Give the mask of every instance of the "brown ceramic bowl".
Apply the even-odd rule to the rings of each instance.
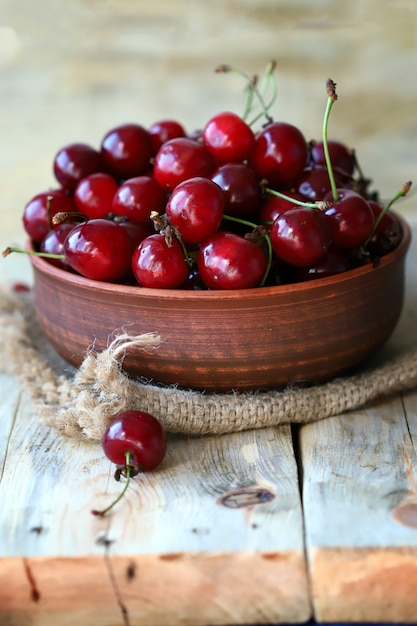
[[[162,339],[160,347],[150,353],[138,350],[126,354],[123,367],[133,377],[145,377],[156,382],[177,384],[181,387],[216,391],[282,388],[289,384],[322,382],[351,371],[371,357],[389,337],[397,324],[403,304],[405,259],[411,238],[410,228],[400,219],[403,233],[402,241],[394,251],[382,258],[378,267],[366,266],[331,277],[289,285],[233,291],[196,291],[152,289],[98,282],[58,269],[42,258],[33,257],[35,304],[42,328],[57,352],[76,366],[82,361],[88,348],[94,343],[96,351],[107,347],[110,337],[123,329],[132,334],[156,331]]]

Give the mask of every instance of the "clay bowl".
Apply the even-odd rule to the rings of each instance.
[[[352,371],[372,356],[387,341],[397,323],[403,306],[405,259],[411,238],[409,226],[400,218],[403,234],[400,245],[381,260],[378,268],[369,265],[331,277],[290,285],[233,291],[197,291],[152,289],[96,282],[57,268],[42,258],[31,257],[34,273],[35,305],[42,329],[58,353],[72,364],[79,365],[92,344],[98,350],[104,349],[117,332],[128,331],[131,335],[156,331],[162,339],[160,347],[150,353],[139,350],[130,351],[124,359],[123,368],[133,377],[143,377],[157,382],[210,391],[244,390],[282,388],[288,385],[320,383]]]

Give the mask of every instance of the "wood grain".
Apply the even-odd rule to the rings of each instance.
[[[91,515],[91,509],[104,507],[119,493],[121,485],[112,479],[112,467],[104,457],[99,446],[61,439],[34,421],[28,403],[22,399],[7,449],[4,474],[0,486],[0,502],[8,502],[1,512],[0,597],[0,618],[14,625],[30,613],[33,624],[56,624],[57,615],[70,615],[73,620],[82,618],[84,625],[101,623],[110,626],[120,623],[121,606],[125,607],[128,624],[237,624],[306,621],[310,614],[303,541],[303,526],[296,465],[289,428],[268,429],[227,436],[192,439],[175,437],[170,441],[167,456],[159,470],[136,478],[124,501],[104,519]]]
[[[318,621],[391,622],[414,622],[417,618],[417,600],[414,591],[417,585],[417,515],[414,507],[417,495],[414,471],[417,459],[412,432],[416,432],[416,394],[411,394],[403,400],[399,397],[362,411],[333,418],[302,429],[300,439],[304,478],[303,495],[307,547],[314,613]]]

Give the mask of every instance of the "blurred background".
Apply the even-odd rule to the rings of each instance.
[[[202,127],[209,117],[222,110],[244,111],[244,81],[237,75],[214,73],[215,67],[225,62],[252,74],[262,74],[271,58],[277,61],[278,100],[272,112],[274,117],[298,125],[308,139],[320,137],[326,99],[325,82],[329,76],[337,83],[339,100],[333,108],[328,134],[355,148],[365,174],[371,177],[384,198],[389,198],[408,180],[417,179],[417,0],[215,0],[72,0],[64,3],[53,0],[0,0],[0,247],[25,244],[21,220],[24,205],[34,195],[55,185],[51,165],[55,154],[64,144],[80,140],[98,147],[107,129],[130,120],[148,126],[160,118],[176,118],[190,131]],[[0,280],[30,279],[30,267],[25,257],[13,255],[1,260]],[[401,204],[400,211],[413,221],[415,200],[412,195]]]

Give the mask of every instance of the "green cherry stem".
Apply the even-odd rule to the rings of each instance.
[[[291,197],[276,190],[265,187],[264,191],[272,195],[274,195],[287,201],[291,203],[295,206],[300,206],[318,209],[323,210],[328,207],[330,203],[323,201],[317,201],[313,203],[311,202],[305,202]]]
[[[132,474],[132,467],[130,464],[132,453],[129,451],[125,451],[125,464],[124,469],[126,480],[125,486],[121,492],[115,500],[108,506],[105,509],[99,510],[94,509],[90,512],[94,515],[102,517],[108,513],[124,496],[129,486]]]
[[[47,258],[59,259],[64,260],[65,256],[61,254],[50,253],[42,252],[31,251],[13,247],[8,247],[2,252],[2,256],[5,257],[14,252],[17,253],[26,254],[30,256],[35,256]]]
[[[323,127],[322,131],[323,139],[323,145],[326,164],[330,181],[333,199],[335,201],[339,200],[336,183],[330,157],[327,134],[329,117],[331,109],[334,103],[338,98],[336,91],[336,83],[334,83],[332,79],[328,78],[326,82],[326,88],[328,96],[323,122]]]
[[[393,197],[383,208],[381,212],[376,219],[373,226],[372,230],[370,234],[364,243],[362,247],[365,250],[369,244],[377,229],[384,216],[394,203],[401,198],[406,196],[412,185],[412,181],[407,181],[403,186],[401,190],[396,193]]]

